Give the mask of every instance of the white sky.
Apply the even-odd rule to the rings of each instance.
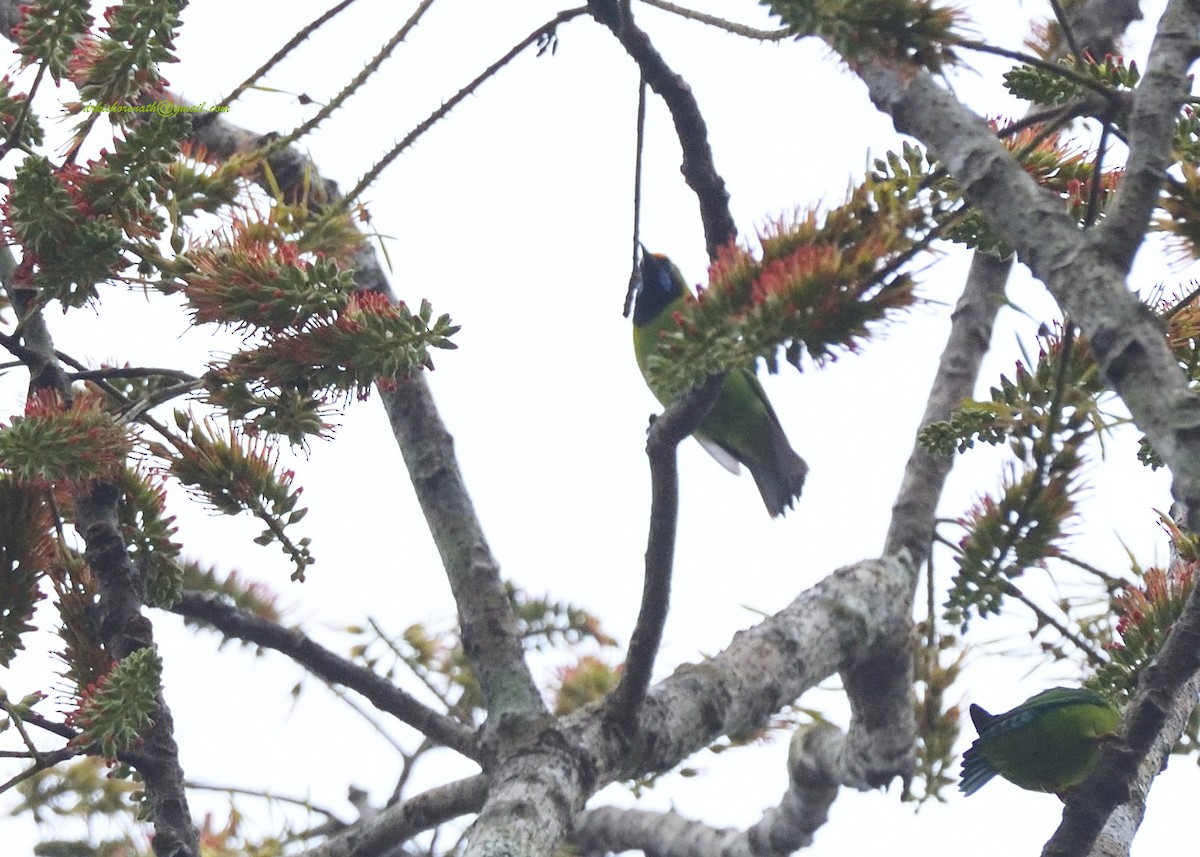
[[[637,612],[648,502],[643,428],[657,405],[639,378],[620,308],[628,276],[636,71],[606,29],[584,17],[560,28],[557,56],[525,54],[391,166],[366,197],[376,228],[385,236],[396,291],[412,304],[424,296],[462,325],[457,352],[438,354],[431,382],[486,533],[506,575],[533,594],[547,593],[593,610],[625,641]],[[732,636],[839,566],[876,554],[948,323],[948,311],[965,271],[965,256],[951,253],[926,274],[923,293],[932,299],[865,352],[821,370],[764,379],[794,446],[812,467],[797,513],[770,521],[750,478],[733,479],[690,442],[681,452],[682,507],[673,604],[658,674],[721,649]],[[454,607],[378,398],[351,407],[334,442],[319,444],[295,466],[311,513],[301,526],[318,559],[305,585],[290,584],[282,555],[249,543],[260,528],[251,520],[218,519],[173,497],[187,554],[274,585],[317,639],[342,652],[352,643],[339,629],[371,615],[395,633],[420,620],[444,626]],[[670,64],[690,82],[708,121],[717,167],[727,181],[741,234],[794,207],[838,199],[875,156],[898,144],[890,122],[872,109],[858,81],[816,43],[757,45],[639,6],[635,11]],[[216,636],[184,633],[172,616],[154,614],[185,770],[192,779],[307,796],[352,818],[344,799],[349,782],[369,789],[377,804],[389,794],[398,771],[394,750],[313,681],[295,707],[287,694],[302,673],[282,657],[215,648]],[[398,139],[516,41],[561,8],[544,1],[512,6],[477,0],[441,0],[370,85],[305,143],[323,172],[347,189]],[[977,796],[914,812],[891,793],[843,794],[810,853],[1036,853],[1057,824],[1059,802],[997,781]],[[187,9],[178,65],[165,71],[174,91],[189,101],[214,103],[323,8],[313,1],[266,5],[210,0]],[[292,95],[329,100],[403,21],[412,5],[363,1],[313,39],[262,82],[278,91],[250,93],[232,108],[230,120],[258,131],[287,130],[313,113]],[[105,291],[103,316],[48,313],[58,347],[82,359],[169,365],[196,371],[230,340],[192,331],[162,300]],[[1169,505],[1166,478],[1131,461],[1134,433],[1114,441],[1096,477],[1076,553],[1115,572],[1123,570],[1125,544],[1148,566],[1166,555],[1152,509]],[[786,734],[767,746],[688,760],[703,777],[665,776],[640,802],[724,825],[747,825],[777,801],[785,784]],[[679,154],[666,110],[650,100],[641,239],[654,251],[671,254],[693,283],[705,277],[704,245],[695,203],[678,172]],[[974,624],[972,665],[957,691],[992,710],[1006,710],[1042,687],[1079,678],[1064,666],[1027,675],[1034,662],[1002,653],[1020,650],[1026,624]],[[1161,854],[1174,831],[1171,808],[1198,786],[1193,760],[1178,760],[1156,785],[1135,854]],[[1043,3],[968,2],[981,35],[1015,48]],[[941,509],[949,517],[999,481],[995,455],[985,449],[956,470]],[[1021,109],[998,94],[1000,63],[986,58],[951,80],[957,92],[989,115]],[[984,388],[1014,363],[1037,322],[1006,309],[983,375]],[[29,656],[26,669],[0,673],[11,697],[42,686],[47,662]],[[1037,318],[1053,312],[1046,294],[1019,268],[1013,298]],[[417,768],[417,789],[470,770],[446,754]],[[0,413],[19,410],[25,380],[0,377]],[[706,4],[743,22],[767,25],[758,5]],[[28,822],[0,818],[0,842],[34,842]],[[1143,258],[1139,286],[1188,275]],[[818,689],[802,702],[841,715],[839,696]],[[277,819],[251,800],[238,801],[269,829]],[[628,789],[611,786],[602,799],[632,805]],[[537,663],[547,680],[562,661],[551,654]],[[200,796],[194,810],[219,809],[222,798]],[[952,564],[942,555],[937,572],[945,579]]]

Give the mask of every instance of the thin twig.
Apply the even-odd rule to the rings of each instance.
[[[999,56],[1033,66],[1058,75],[1098,94],[1111,103],[1116,100],[1116,95],[1110,87],[1101,81],[1060,64],[1048,61],[1036,56],[979,41],[963,40],[954,44],[971,50]]]
[[[446,716],[428,707],[367,668],[353,663],[323,647],[297,629],[289,629],[230,604],[216,594],[185,591],[180,601],[170,609],[179,615],[207,622],[227,637],[251,642],[259,646],[279,651],[325,681],[342,685],[362,695],[380,710],[392,715],[438,741],[472,759],[479,759],[480,751],[474,733]]]
[[[1087,61],[1085,55],[1073,32],[1072,27],[1063,8],[1058,0],[1049,0],[1051,6],[1061,30],[1074,58],[1079,62]]]
[[[268,72],[314,32],[354,2],[356,0],[342,0],[295,33],[295,35],[262,65],[248,76],[244,81],[236,86],[217,106],[210,115],[215,115],[222,108],[228,106],[257,81],[263,78]]]
[[[552,33],[560,25],[587,12],[587,7],[578,7],[560,12],[516,44],[498,60],[489,66],[473,80],[420,123],[380,159],[336,205],[331,207],[330,216],[337,211],[344,211],[370,186],[383,170],[444,116],[528,47],[538,42],[545,34]]]
[[[39,755],[34,764],[19,773],[0,785],[0,795],[22,782],[68,759],[84,754],[84,749],[76,747],[68,747]]]
[[[1016,599],[1030,609],[1036,616],[1040,624],[1054,628],[1060,635],[1068,640],[1086,656],[1090,664],[1094,667],[1099,667],[1108,663],[1107,659],[1083,638],[1069,629],[1065,624],[1052,616],[1024,593],[1010,581],[1005,580],[1003,587],[1005,594]]]
[[[146,367],[112,367],[103,369],[89,370],[83,370],[67,374],[73,381],[118,379],[125,378],[135,379],[159,377],[168,377],[187,383],[195,382],[201,379],[184,371],[168,368]]]
[[[411,32],[435,0],[423,0],[401,27],[365,65],[363,69],[311,118],[287,134],[271,138],[261,154],[264,159],[269,158],[273,153],[284,149],[307,134],[328,118],[343,105],[346,100],[363,86],[371,75],[375,73],[385,60],[389,58],[395,49]]]
[[[763,41],[777,42],[794,35],[788,27],[772,30],[764,30],[750,27],[680,6],[665,0],[641,0],[646,5],[653,6],[688,20],[694,20],[742,37]]]
[[[683,155],[681,170],[686,182],[696,196],[704,229],[707,253],[710,259],[715,259],[719,249],[736,238],[737,230],[729,208],[729,194],[723,178],[716,168],[706,123],[693,91],[684,78],[673,70],[656,49],[647,34],[636,25],[626,3],[615,0],[589,0],[588,9],[596,20],[608,27],[638,67],[644,80],[669,108]]]
[[[635,164],[633,183],[633,218],[630,279],[625,298],[622,315],[629,318],[640,277],[639,260],[641,207],[646,98],[647,87],[644,78],[640,78],[638,86],[638,103],[636,123]]]
[[[190,789],[241,795],[298,806],[328,818],[338,818],[334,811],[314,805],[311,800],[286,796],[275,793],[230,785],[223,785],[199,782],[190,779],[185,781],[186,787]]]

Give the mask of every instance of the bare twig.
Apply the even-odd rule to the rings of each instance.
[[[314,32],[354,2],[356,0],[342,0],[296,32],[276,53],[238,85],[219,103],[218,108],[230,105],[245,91],[265,76],[268,72]]]
[[[303,857],[380,857],[413,836],[459,816],[478,811],[482,806],[488,790],[487,779],[483,774],[435,788],[385,809],[375,818],[355,825],[349,830],[303,853]]]
[[[343,198],[339,210],[344,210],[365,191],[384,169],[434,125],[485,82],[522,52],[548,34],[552,34],[559,25],[583,14],[587,8],[580,7],[563,11],[533,31],[444,103],[411,131],[376,163]]]
[[[351,689],[365,697],[377,708],[416,728],[424,734],[472,759],[478,759],[480,750],[474,733],[446,716],[429,708],[369,669],[349,661],[321,646],[297,629],[287,628],[229,604],[216,594],[185,591],[179,603],[170,609],[177,614],[206,622],[228,637],[247,641],[282,653],[325,681]]]
[[[671,113],[683,154],[681,169],[687,183],[698,199],[709,258],[715,258],[718,249],[736,238],[737,230],[729,209],[729,195],[723,179],[716,169],[708,137],[707,126],[694,95],[684,79],[673,71],[654,47],[647,35],[635,25],[627,5],[615,0],[589,0],[588,11],[601,23],[610,29],[637,65],[646,84],[663,99]]]
[[[267,153],[283,149],[302,138],[330,116],[346,102],[391,55],[397,46],[409,35],[435,0],[422,0],[402,26],[366,64],[363,69],[311,118],[287,134],[272,138],[267,147]]]
[[[760,41],[780,42],[794,34],[787,28],[764,30],[750,27],[715,16],[677,5],[666,0],[641,0],[644,4],[664,10],[688,20],[694,20],[742,37]]]

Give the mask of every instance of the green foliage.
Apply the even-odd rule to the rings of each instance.
[[[1014,381],[1002,376],[998,387],[992,387],[990,403],[966,402],[948,420],[924,428],[918,438],[928,450],[945,454],[969,449],[978,438],[994,444],[1005,441],[1024,468],[1024,473],[1009,472],[999,498],[983,496],[960,522],[967,533],[958,545],[957,570],[947,602],[947,619],[965,623],[973,612],[982,617],[999,611],[1005,595],[1014,593],[1012,581],[1030,567],[1041,567],[1048,558],[1059,556],[1075,506],[1085,443],[1116,423],[1099,408],[1098,399],[1106,388],[1086,344],[1069,329],[1065,334],[1042,333],[1038,359],[1031,371],[1018,362]]]
[[[35,155],[27,158],[17,169],[5,205],[5,229],[11,241],[24,247],[27,253],[18,271],[18,281],[25,278],[33,285],[43,289],[47,298],[56,298],[69,308],[81,306],[98,297],[94,285],[115,275],[123,265],[121,235],[118,226],[105,219],[92,217],[81,184],[85,179],[85,173],[74,164],[56,168],[43,156]]]
[[[103,104],[132,104],[145,92],[160,92],[166,83],[158,72],[158,64],[174,62],[174,32],[179,24],[179,14],[186,4],[186,0],[129,0],[108,8],[105,13],[106,25],[100,37],[86,36],[76,45],[69,69],[71,78],[78,88],[82,99]]]
[[[89,12],[90,3],[85,0],[55,0],[55,2],[31,2],[21,6],[22,18],[14,33],[18,45],[17,50],[24,66],[40,65],[44,67],[56,84],[64,77],[74,53],[77,42],[87,34],[93,20]]]
[[[539,649],[549,644],[563,643],[573,645],[589,640],[606,647],[615,646],[618,642],[602,630],[599,620],[591,613],[568,603],[555,601],[547,597],[535,598],[506,581],[506,591],[517,622],[521,638],[534,648]]]
[[[103,676],[84,691],[78,707],[68,718],[69,722],[81,730],[75,741],[79,745],[96,744],[105,758],[114,759],[121,752],[133,748],[151,724],[151,713],[155,710],[161,687],[161,661],[153,646],[137,650],[121,659]]]
[[[990,388],[990,400],[986,402],[967,400],[954,411],[950,420],[930,424],[919,432],[919,440],[929,451],[945,455],[968,450],[978,440],[994,445],[1008,440],[1015,455],[1032,464],[1039,443],[1048,431],[1082,439],[1110,427],[1113,421],[1099,408],[1098,397],[1107,390],[1087,344],[1072,333],[1068,336],[1045,331],[1039,337],[1039,355],[1032,372],[1021,361],[1016,365],[1014,381],[1002,374],[997,387]]]
[[[446,314],[433,321],[431,305],[425,300],[415,315],[404,303],[392,304],[383,294],[354,291],[344,309],[335,316],[309,317],[301,328],[269,337],[261,347],[236,353],[218,374],[223,384],[235,378],[255,391],[310,389],[329,392],[355,393],[364,399],[373,383],[388,387],[395,383],[392,379],[420,368],[433,368],[429,348],[454,348],[448,337],[458,330]]]
[[[936,237],[958,242],[978,251],[1005,257],[1012,253],[977,211],[964,205],[960,188],[938,163],[917,147],[905,142],[900,154],[889,152],[885,158],[875,160],[872,178],[879,199],[878,188],[893,188],[893,205],[924,208],[928,220],[926,242]],[[1038,125],[1011,133],[1006,129],[997,129],[1003,142],[1037,183],[1062,201],[1070,214],[1083,225],[1090,215],[1094,196],[1096,217],[1102,216],[1105,207],[1111,199],[1121,175],[1121,169],[1109,169],[1096,175],[1094,154],[1062,141],[1061,136]]]
[[[6,76],[0,79],[0,137],[23,148],[28,148],[42,144],[43,132],[35,115],[29,108],[28,94],[22,93],[12,93],[12,81]]]
[[[1177,120],[1174,143],[1174,154],[1182,163],[1193,165],[1200,164],[1200,116],[1191,104],[1184,106]],[[1169,193],[1170,185],[1166,188]]]
[[[1029,470],[1019,478],[1011,476],[1004,481],[1000,498],[982,497],[960,522],[968,534],[959,542],[956,562],[960,568],[954,577],[947,604],[946,617],[948,621],[966,624],[972,611],[982,618],[1000,611],[1004,595],[1016,592],[1011,582],[1029,568],[1043,566],[1047,559],[1059,555],[1068,520],[1074,515],[1078,487],[1071,478],[1080,461],[1065,451],[1047,471]]]
[[[123,537],[131,559],[141,575],[146,587],[146,605],[167,609],[178,601],[182,589],[183,571],[178,560],[181,546],[172,540],[177,529],[174,525],[174,517],[165,517],[165,487],[147,475],[127,468],[121,480],[123,495],[118,511]]]
[[[558,687],[555,694],[553,711],[556,716],[565,716],[591,703],[602,699],[617,686],[621,675],[620,669],[614,668],[595,656],[585,656],[572,666],[561,670],[558,677]]]
[[[954,636],[940,636],[929,631],[931,624],[937,621],[931,614],[916,631],[921,635],[914,649],[914,703],[917,729],[915,781],[906,784],[902,799],[922,804],[929,799],[945,802],[942,790],[957,783],[957,774],[953,771],[957,758],[956,746],[961,730],[959,708],[946,701],[946,694],[959,678],[966,659],[966,650],[955,650],[958,642]],[[943,663],[943,656],[947,652],[950,656],[949,663]],[[919,794],[914,788],[915,783],[921,784]]]
[[[91,216],[111,219],[131,239],[156,238],[165,227],[160,211],[155,207],[155,201],[168,195],[167,185],[172,175],[171,166],[179,158],[180,140],[188,132],[189,122],[185,117],[178,115],[173,117],[156,116],[152,121],[144,121],[129,127],[115,139],[113,151],[100,160],[93,162],[82,186],[86,193],[84,198]]]
[[[324,418],[329,397],[354,395],[365,398],[372,383],[387,387],[417,368],[432,368],[431,348],[455,349],[449,337],[459,330],[445,313],[434,320],[431,304],[424,300],[415,314],[404,303],[393,304],[380,293],[357,291],[348,267],[349,236],[337,232],[344,220],[311,218],[298,207],[279,204],[260,220],[235,219],[229,231],[208,245],[192,249],[177,260],[181,288],[197,324],[214,323],[247,333],[244,348],[213,368],[205,378],[210,401],[224,409],[231,418],[249,422],[255,429],[288,437],[292,444],[303,444],[308,436],[325,434],[330,427]],[[315,235],[308,228],[318,223],[322,231]]]
[[[194,562],[188,562],[183,565],[183,585],[187,590],[220,594],[235,606],[260,618],[277,623],[281,620],[284,610],[278,606],[278,596],[262,583],[243,581],[237,571],[233,571],[223,577],[219,577],[214,569],[204,569]],[[210,625],[201,623],[196,626],[212,629]]]
[[[966,22],[963,14],[952,7],[939,7],[930,0],[762,0],[789,28],[795,36],[820,36],[848,63],[865,57],[877,57],[914,63],[935,72],[958,62],[952,47],[960,38],[957,29]]]
[[[37,628],[31,623],[36,603],[44,597],[38,586],[40,577],[45,574],[55,553],[55,546],[50,537],[51,525],[50,511],[39,492],[17,484],[0,474],[0,560],[0,666],[8,666],[18,650],[23,648],[22,635]]]
[[[190,443],[179,445],[174,456],[164,450],[159,451],[170,458],[171,474],[190,490],[193,495],[218,511],[231,516],[247,511],[259,518],[268,526],[254,541],[264,546],[277,541],[296,566],[291,579],[304,580],[305,569],[315,561],[309,549],[310,539],[306,537],[295,541],[285,532],[286,528],[301,521],[308,510],[296,507],[301,490],[292,488],[294,472],[278,472],[278,451],[268,438],[256,436],[231,424],[227,437],[211,421],[195,422],[185,413],[176,411],[176,424],[187,433]]]
[[[56,484],[75,485],[94,479],[110,478],[118,474],[132,448],[132,437],[129,428],[103,411],[95,397],[78,396],[68,409],[54,391],[40,391],[29,399],[25,416],[12,418],[7,426],[0,426],[0,471],[7,471],[16,483],[37,487],[48,487]]]
[[[1160,515],[1161,524],[1171,534],[1175,557],[1166,570],[1155,567],[1139,573],[1141,585],[1128,584],[1112,598],[1111,610],[1116,619],[1114,631],[1117,636],[1105,647],[1110,660],[1098,669],[1089,685],[1096,689],[1122,699],[1130,698],[1136,690],[1141,673],[1159,653],[1195,585],[1196,569],[1200,559],[1200,543],[1195,536],[1184,532],[1167,515]]]
[[[1042,67],[1027,64],[1016,67],[1004,75],[1005,87],[1016,97],[1036,104],[1047,105],[1057,105],[1077,100],[1087,95],[1091,91],[1075,77],[1064,75]],[[1115,91],[1133,92],[1140,78],[1136,63],[1125,64],[1124,58],[1109,56],[1098,62],[1089,56],[1081,64],[1072,57],[1061,59],[1058,64],[1065,70],[1090,79]]]
[[[18,785],[17,791],[22,801],[12,809],[13,816],[29,813],[40,823],[52,823],[51,818],[58,819],[82,816],[95,819],[109,817],[120,820],[128,817],[130,800],[137,787],[135,783],[125,779],[108,776],[104,760],[96,757],[84,757],[65,765],[39,772]],[[107,853],[101,849],[96,853]]]
[[[86,688],[99,680],[111,667],[111,659],[98,638],[98,630],[94,620],[97,595],[97,584],[83,558],[77,553],[60,551],[51,576],[54,586],[61,623],[57,632],[65,645],[61,658],[66,666],[65,677],[71,681],[76,692],[83,693]]]

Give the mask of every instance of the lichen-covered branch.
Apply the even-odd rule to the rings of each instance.
[[[1181,107],[1189,92],[1188,70],[1200,53],[1200,9],[1187,0],[1177,0],[1169,4],[1160,20],[1147,65],[1136,91],[1128,125],[1129,154],[1117,198],[1092,237],[1090,249],[1098,253],[1106,253],[1121,269],[1128,270],[1144,238],[1172,157],[1176,121]]]
[[[665,771],[722,735],[741,735],[763,727],[775,713],[832,674],[852,670],[910,619],[904,605],[911,601],[916,571],[905,556],[862,561],[835,571],[769,619],[736,635],[726,650],[697,664],[685,664],[649,691],[634,739],[634,752],[627,753],[625,738],[585,711],[568,719],[567,727],[573,742],[590,751],[596,770],[596,787],[638,775]],[[865,756],[845,769],[875,770],[872,760]],[[870,755],[872,749],[861,743],[852,751]],[[899,769],[892,776],[904,776]]]
[[[347,831],[303,852],[301,857],[379,857],[393,853],[396,847],[417,834],[451,820],[480,810],[488,791],[487,777],[478,775],[438,787],[386,808],[374,818],[354,825]]]
[[[1060,202],[1037,188],[1019,164],[1007,157],[987,125],[924,73],[898,75],[895,69],[868,63],[858,68],[876,104],[893,116],[897,128],[927,143],[991,225],[1035,273],[1084,332],[1106,379],[1125,401],[1137,423],[1172,470],[1176,496],[1189,508],[1188,529],[1200,532],[1200,399],[1190,392],[1156,322],[1125,285],[1129,263],[1141,243],[1163,175],[1175,112],[1187,89],[1186,69],[1200,52],[1200,10],[1195,3],[1173,0],[1168,6],[1151,54],[1152,82],[1135,95],[1135,115],[1148,113],[1142,131],[1131,140],[1130,162],[1137,177],[1119,190],[1110,229],[1107,222],[1084,232],[1065,216]],[[1156,765],[1150,746],[1169,746],[1177,739],[1186,715],[1194,704],[1198,663],[1174,672],[1155,695],[1139,693],[1126,711],[1126,735],[1135,723],[1154,723],[1146,731],[1154,736],[1122,769],[1111,757],[1122,752],[1117,744],[1107,750],[1101,768],[1116,777],[1105,784],[1116,799],[1107,803],[1105,819],[1121,821],[1120,839],[1127,845],[1140,822],[1145,783],[1135,783],[1135,769]],[[1182,621],[1175,632],[1188,634]]]
[[[794,734],[789,755],[789,787],[779,804],[765,811],[761,820],[743,831],[719,828],[685,818],[673,810],[663,812],[605,807],[587,811],[580,816],[571,840],[572,847],[586,854],[603,854],[636,849],[660,857],[698,857],[703,854],[724,857],[784,857],[811,845],[816,831],[828,819],[828,811],[838,793],[840,780],[835,772],[844,754],[844,734],[831,724],[814,724]]]
[[[961,402],[972,395],[982,359],[988,349],[996,316],[1002,303],[1011,263],[986,254],[975,254],[966,284],[952,315],[953,323],[926,404],[920,426],[946,419]],[[917,441],[907,463],[902,483],[894,504],[884,550],[886,556],[906,547],[918,568],[929,557],[936,509],[946,479],[954,463],[953,457],[933,455]]]
[[[1200,587],[1195,587],[1160,654],[1143,673],[1123,721],[1121,735],[1104,754],[1094,774],[1068,799],[1060,826],[1044,848],[1043,857],[1081,857],[1092,854],[1127,854],[1132,837],[1141,823],[1150,785],[1161,769],[1200,699]]]
[[[397,379],[396,390],[384,393],[384,405],[435,543],[438,548],[458,607],[464,650],[481,682],[491,726],[512,729],[516,720],[545,715],[545,706],[526,664],[514,616],[499,574],[499,567],[483,535],[454,455],[452,438],[441,421],[423,375],[418,374],[408,379]]]

